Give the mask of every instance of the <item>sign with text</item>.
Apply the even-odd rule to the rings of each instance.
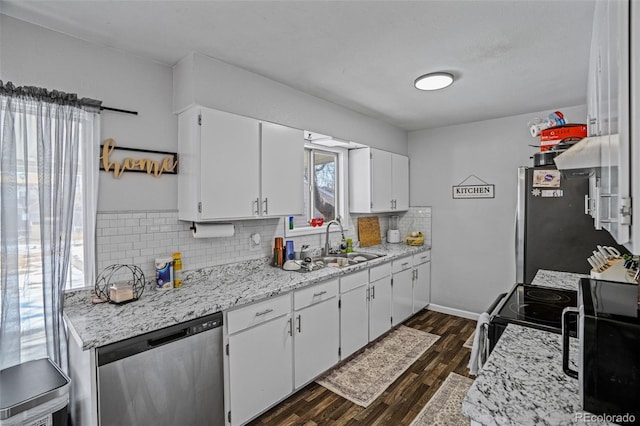
[[[452,189],[453,199],[466,199],[489,198],[495,198],[495,194],[494,191],[495,185],[491,184],[485,184],[481,185],[461,185],[453,186]]]
[[[103,145],[101,145],[100,166],[100,170],[113,173],[114,178],[120,178],[125,171],[145,173],[159,178],[162,174],[177,174],[177,165],[178,167],[177,153],[149,150],[126,148],[116,147],[114,139],[110,138],[105,140]],[[142,157],[133,158],[127,155],[127,151],[136,153]]]

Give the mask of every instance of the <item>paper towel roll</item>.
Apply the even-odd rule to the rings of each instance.
[[[230,237],[234,235],[235,229],[234,224],[230,223],[193,223],[193,226],[191,227],[193,238],[207,238],[226,237]]]

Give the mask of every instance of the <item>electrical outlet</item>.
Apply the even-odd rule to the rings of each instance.
[[[256,251],[261,250],[261,237],[259,233],[255,233],[250,236],[249,241],[249,250],[252,251]]]

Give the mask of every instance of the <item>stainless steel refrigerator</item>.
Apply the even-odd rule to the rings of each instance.
[[[616,243],[608,232],[594,229],[592,216],[585,214],[585,197],[588,193],[589,180],[585,178],[576,178],[566,179],[551,165],[541,167],[519,167],[518,172],[518,196],[516,236],[517,283],[530,283],[539,269],[588,274],[591,268],[586,259],[591,255],[598,245],[616,247],[622,253],[629,252]]]

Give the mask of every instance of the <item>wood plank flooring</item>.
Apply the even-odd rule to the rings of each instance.
[[[303,425],[307,426],[322,425],[364,425],[368,426],[409,425],[451,372],[469,377],[467,366],[471,350],[462,346],[475,329],[475,321],[423,309],[403,324],[442,337],[430,348],[374,402],[367,408],[361,407],[341,397],[313,382],[250,423],[254,426],[273,425]]]

